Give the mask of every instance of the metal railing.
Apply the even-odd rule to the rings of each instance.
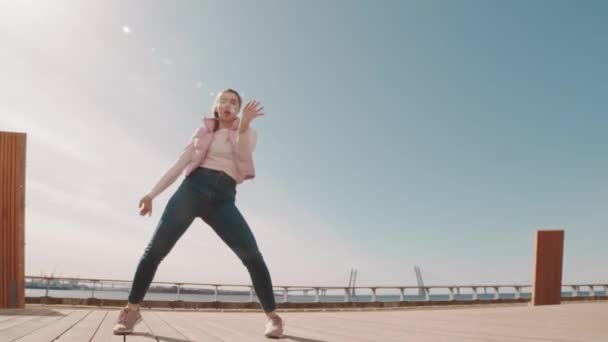
[[[378,291],[391,290],[399,295],[399,302],[407,301],[405,291],[413,290],[424,295],[415,297],[423,297],[422,301],[434,301],[431,295],[438,295],[437,291],[442,290],[441,296],[448,295],[447,301],[455,301],[457,297],[472,297],[466,300],[476,301],[480,300],[480,290],[483,290],[483,295],[488,297],[488,288],[494,291],[491,299],[500,299],[508,295],[513,295],[512,299],[522,299],[523,289],[531,289],[533,285],[525,284],[510,284],[508,285],[446,285],[420,286],[360,286],[352,287],[330,286],[275,286],[275,295],[282,296],[282,302],[287,303],[290,295],[294,296],[301,292],[303,296],[309,296],[309,292],[314,291],[314,303],[321,303],[321,298],[327,296],[328,291],[335,291],[342,292],[342,295],[336,295],[332,297],[343,297],[343,302],[349,302],[361,297],[357,292],[368,290],[371,303],[378,301]],[[95,298],[95,291],[109,291],[103,289],[104,284],[120,284],[130,284],[132,281],[110,279],[26,276],[26,288],[45,289],[45,297],[49,297],[49,290],[53,289],[68,290],[91,290],[90,298]],[[180,301],[184,290],[186,289],[192,292],[193,288],[188,289],[184,286],[197,287],[208,287],[213,289],[213,301],[217,301],[221,289],[230,288],[248,288],[249,302],[253,302],[255,294],[253,285],[174,282],[162,282],[158,281],[151,284],[166,285],[172,285],[169,289],[175,293],[174,300]],[[571,295],[566,297],[595,297],[599,292],[603,292],[603,296],[608,296],[608,284],[562,284],[562,294],[564,289],[571,289]],[[242,291],[224,291],[224,295],[237,294],[243,295]],[[500,292],[505,289],[513,289],[514,293]],[[84,285],[88,283],[93,286]],[[125,286],[123,290],[129,288]],[[152,286],[149,291],[153,290]]]

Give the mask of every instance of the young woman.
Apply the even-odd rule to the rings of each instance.
[[[216,96],[213,107],[213,117],[203,119],[203,124],[195,130],[189,143],[175,162],[165,173],[153,188],[140,201],[140,215],[150,215],[152,211],[152,200],[174,182],[183,171],[185,178],[168,202],[153,235],[140,260],[134,278],[126,306],[122,308],[113,330],[114,334],[127,334],[132,332],[135,325],[142,320],[139,307],[159,265],[197,216],[208,224],[240,259],[249,272],[255,292],[267,317],[264,334],[268,337],[280,337],[283,333],[284,322],[275,311],[276,307],[271,278],[265,262],[250,228],[235,204],[236,186],[244,181],[255,177],[255,170],[252,156],[257,140],[257,133],[251,126],[252,121],[259,116],[264,115],[258,101],[250,101],[243,109],[241,119],[237,116],[242,105],[240,96],[234,89],[225,89]]]

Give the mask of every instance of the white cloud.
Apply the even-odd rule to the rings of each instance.
[[[16,110],[7,110],[0,107],[0,124],[2,129],[27,133],[27,139],[33,143],[42,145],[57,152],[86,164],[96,167],[100,167],[104,162],[99,157],[86,150],[86,145],[79,143],[69,138],[70,131],[65,130],[62,132],[55,132],[46,125],[43,125],[42,120],[37,120],[25,113],[20,112]]]

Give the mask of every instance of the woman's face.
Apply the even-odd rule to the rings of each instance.
[[[239,101],[237,95],[231,92],[226,91],[222,93],[218,99],[216,105],[216,109],[218,113],[218,116],[221,121],[231,121],[235,119],[239,111],[240,107]]]

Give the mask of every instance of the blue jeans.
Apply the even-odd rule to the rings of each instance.
[[[275,299],[270,275],[264,259],[257,245],[256,240],[250,228],[235,204],[236,182],[225,173],[205,168],[198,168],[186,177],[168,202],[154,233],[139,262],[128,299],[130,303],[141,303],[153,279],[159,264],[166,256],[195,219],[199,217],[210,226],[241,260],[249,272],[255,292],[265,312],[270,312],[276,309]]]

